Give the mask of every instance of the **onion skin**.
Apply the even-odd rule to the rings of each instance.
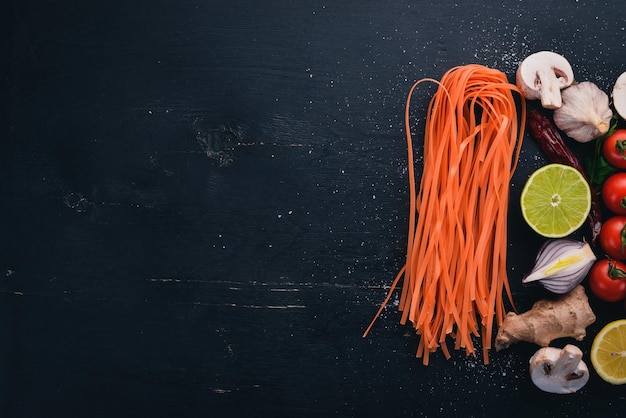
[[[576,241],[569,239],[553,239],[546,242],[540,249],[537,255],[533,269],[522,280],[523,284],[538,282],[546,289],[556,294],[563,294],[568,292],[577,286],[586,276],[597,259],[587,242]]]

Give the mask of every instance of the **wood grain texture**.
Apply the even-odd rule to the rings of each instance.
[[[448,362],[436,355],[426,368],[414,357],[418,338],[402,325],[392,303],[366,339],[360,338],[401,264],[406,243],[407,179],[403,119],[405,96],[414,79],[439,76],[452,66],[475,62],[502,69],[512,78],[519,61],[534,50],[553,49],[569,57],[577,77],[594,81],[607,92],[624,68],[623,5],[592,2],[464,2],[362,1],[330,2],[176,1],[92,2],[64,1],[12,2],[8,16],[11,23],[6,78],[9,125],[0,144],[0,208],[2,215],[0,255],[0,415],[9,417],[138,416],[171,417],[224,416],[502,416],[623,416],[626,405],[622,390],[605,384],[595,375],[581,393],[561,398],[538,392],[528,378],[527,363],[535,348],[523,345],[493,355],[492,365],[457,353]],[[526,141],[512,187],[510,265],[512,288],[522,310],[545,293],[519,285],[541,242],[524,224],[514,201],[528,173],[545,162],[535,144]],[[604,321],[625,315],[622,307],[591,301],[600,321],[588,330],[594,335]],[[417,133],[431,89],[425,86],[412,101]],[[588,338],[580,345],[587,353],[592,342]]]

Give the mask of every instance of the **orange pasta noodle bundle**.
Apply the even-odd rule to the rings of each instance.
[[[505,317],[504,292],[514,307],[506,269],[507,243],[507,219],[510,181],[516,167],[523,139],[526,108],[518,88],[507,81],[506,75],[500,71],[476,64],[453,67],[439,81],[427,78],[417,81],[410,89],[406,103],[405,124],[408,154],[410,209],[406,261],[393,281],[390,290],[364,335],[368,334],[400,281],[402,285],[400,297],[401,324],[411,323],[420,337],[417,352],[427,366],[430,354],[440,348],[447,359],[451,356],[446,339],[453,338],[455,350],[464,349],[467,355],[477,355],[472,337],[481,337],[484,363],[488,363],[488,353],[494,333],[494,322],[498,327]],[[413,144],[410,128],[410,100],[416,87],[423,82],[437,83],[437,89],[428,106],[425,125],[423,170],[418,191],[415,176]],[[522,100],[516,102],[514,93]]]

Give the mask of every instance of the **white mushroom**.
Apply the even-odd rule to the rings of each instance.
[[[624,119],[626,119],[626,71],[617,78],[612,93],[613,104],[615,109],[620,116]]]
[[[540,389],[546,392],[558,394],[574,393],[585,385],[589,379],[589,373],[587,365],[582,360],[582,351],[574,345],[568,344],[562,349],[551,347],[545,347],[538,350],[530,359],[530,373],[533,383]]]
[[[540,51],[526,57],[520,64],[516,73],[516,84],[521,90],[524,97],[530,100],[541,99],[541,103],[544,108],[551,109],[555,109],[560,108],[562,103],[560,90],[570,86],[574,80],[574,76],[572,68],[566,58],[554,52],[548,51]]]

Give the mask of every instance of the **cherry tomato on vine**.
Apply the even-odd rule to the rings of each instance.
[[[603,184],[601,193],[603,201],[608,209],[615,214],[626,215],[626,172],[620,172],[610,175]]]
[[[626,260],[626,216],[616,215],[607,219],[602,225],[599,236],[599,242],[606,255],[616,260]]]
[[[606,161],[611,165],[617,168],[626,169],[626,129],[619,129],[605,139],[602,145],[602,153]]]
[[[606,138],[602,144],[602,155],[606,161],[608,163],[617,168],[626,169],[626,129],[618,129]]]
[[[600,299],[607,302],[615,302],[626,298],[626,265],[622,262],[605,258],[595,262],[589,273],[589,285],[592,292]]]

